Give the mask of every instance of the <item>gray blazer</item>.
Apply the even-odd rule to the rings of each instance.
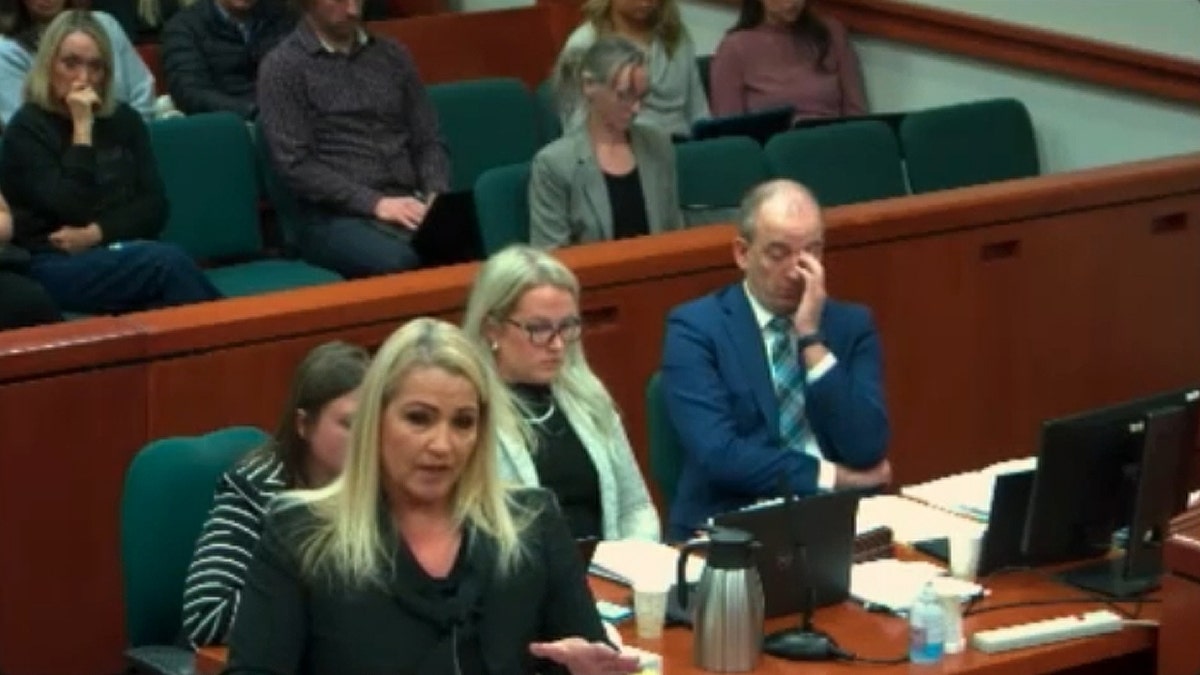
[[[660,521],[619,416],[615,410],[604,428],[598,428],[580,407],[561,396],[558,401],[565,415],[579,437],[596,468],[600,485],[602,538],[606,540],[633,539],[659,541],[661,537]],[[500,433],[498,472],[503,480],[523,486],[540,486],[539,476],[526,444],[510,434]]]
[[[542,148],[533,159],[528,191],[530,206],[530,243],[542,249],[613,239],[613,217],[605,181],[597,161],[586,129],[578,128]],[[676,176],[674,146],[666,133],[654,127],[636,123],[630,127],[629,133],[645,200],[650,233],[656,233],[683,228],[684,224],[680,209]]]

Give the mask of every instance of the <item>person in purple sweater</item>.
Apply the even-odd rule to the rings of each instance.
[[[776,107],[792,106],[797,119],[862,115],[868,111],[858,60],[844,27],[834,18],[815,15],[812,0],[744,0],[738,20],[719,45],[710,65],[711,110],[714,116],[727,116]]]

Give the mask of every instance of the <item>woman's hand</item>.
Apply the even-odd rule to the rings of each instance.
[[[77,83],[67,95],[65,101],[74,126],[73,140],[74,144],[90,145],[92,140],[92,128],[95,110],[100,107],[100,98],[93,88],[85,84]]]
[[[638,657],[620,653],[607,644],[596,642],[590,642],[578,637],[570,637],[551,642],[535,643],[529,646],[531,653],[537,657],[553,661],[567,668],[572,675],[627,675],[638,672],[640,668]]]

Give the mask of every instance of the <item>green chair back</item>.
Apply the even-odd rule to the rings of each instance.
[[[740,202],[750,189],[769,177],[761,146],[750,137],[726,136],[675,144],[677,181],[681,208],[688,223],[693,225],[720,222],[730,222],[735,219]]]
[[[298,199],[277,170],[260,119],[254,126],[254,141],[259,174],[259,181],[271,205],[285,250],[292,254],[298,251],[301,234],[305,222]]]
[[[181,606],[184,583],[198,537],[212,504],[215,487],[221,474],[249,450],[265,442],[269,436],[257,428],[232,427],[197,437],[163,439],[148,444],[135,456],[126,473],[120,508],[120,548],[125,595],[126,627],[131,647],[172,644],[177,638],[181,627]]]
[[[484,255],[489,256],[513,243],[528,243],[530,236],[528,189],[530,174],[530,162],[523,163],[490,169],[481,174],[475,183],[474,196],[478,227]]]
[[[538,86],[535,95],[538,111],[538,119],[542,145],[548,143],[562,136],[562,123],[552,79],[547,79]]]
[[[532,95],[521,80],[513,78],[494,78],[440,84],[429,87],[429,96],[437,112],[439,126],[450,156],[453,190],[470,190],[481,173],[491,168],[530,160],[540,144],[536,104]]]
[[[900,124],[900,137],[907,163],[909,182],[914,194],[1019,178],[1038,176],[1040,169],[1035,134],[1028,111],[1021,102],[1013,99],[997,99],[949,106],[909,113]]]
[[[648,381],[646,389],[646,403],[647,423],[649,434],[649,456],[651,473],[667,508],[672,504],[679,476],[683,466],[683,452],[666,410],[665,400],[661,392],[660,373],[656,371]]]
[[[168,220],[160,240],[177,244],[194,257],[200,260],[258,254],[263,249],[258,210],[257,169],[252,141],[245,122],[230,112],[200,114],[157,121],[149,125],[150,137],[170,206]]]
[[[897,139],[887,123],[876,120],[865,120],[808,128],[795,129],[775,136],[767,143],[765,150],[768,165],[774,176],[795,180],[807,186],[823,206],[828,207],[907,195]]]

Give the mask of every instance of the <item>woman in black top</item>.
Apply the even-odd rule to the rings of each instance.
[[[270,512],[252,562],[231,636],[228,675],[253,673],[450,675],[617,674],[637,672],[637,657],[622,654],[607,643],[573,541],[551,495],[539,490],[509,490],[498,480],[495,469],[497,424],[510,424],[514,411],[504,389],[460,330],[445,322],[422,318],[405,325],[384,343],[364,377],[344,473],[325,489],[293,493]]]
[[[87,11],[69,10],[55,18],[45,32],[26,85],[26,101],[5,131],[0,180],[14,212],[15,242],[33,253],[29,274],[41,283],[64,310],[90,313],[122,312],[215,299],[220,295],[187,253],[175,246],[154,241],[166,223],[167,205],[146,129],[138,114],[111,96],[112,50],[104,30]]]

